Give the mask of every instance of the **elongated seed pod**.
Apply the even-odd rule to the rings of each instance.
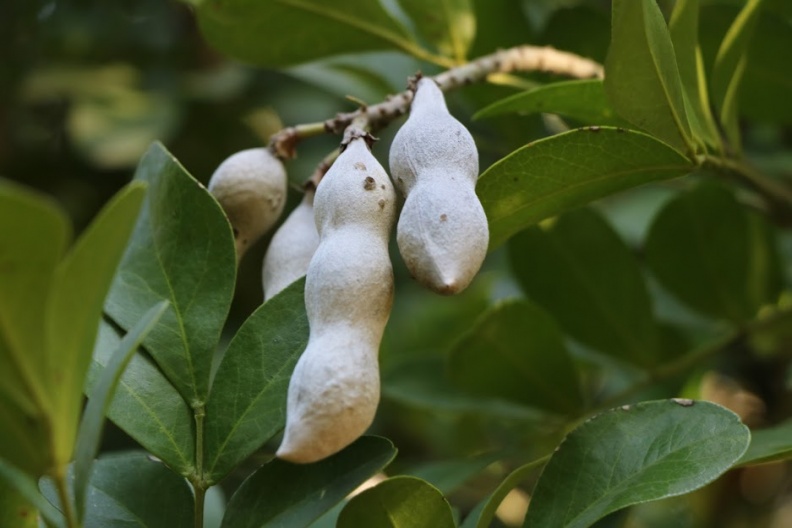
[[[308,268],[305,291],[305,304],[310,327],[309,341],[293,372],[288,389],[286,426],[283,441],[276,454],[280,458],[299,463],[315,462],[338,452],[363,434],[373,420],[379,400],[380,389],[378,351],[384,328],[389,316],[393,298],[393,274],[388,252],[389,234],[395,220],[395,191],[383,168],[371,154],[363,137],[352,139],[319,184],[315,198],[315,219],[321,240]]]
[[[283,211],[287,188],[287,175],[282,163],[267,148],[255,148],[237,152],[222,162],[210,179],[208,189],[217,200],[225,212],[234,230],[235,244],[238,259],[242,257],[249,247],[273,226]]]
[[[311,260],[319,244],[319,236],[315,222],[313,205],[315,190],[307,189],[301,203],[295,208],[273,236],[264,258],[262,273],[262,279],[265,301],[271,298],[295,281],[306,274]]]
[[[410,272],[421,284],[440,294],[453,294],[464,290],[471,282],[480,268],[486,255],[489,239],[487,219],[475,190],[478,173],[478,154],[474,140],[466,128],[449,113],[442,92],[430,78],[423,78],[418,83],[409,118],[396,134],[390,149],[390,166],[396,186],[406,197],[397,228],[397,240],[400,252]]]

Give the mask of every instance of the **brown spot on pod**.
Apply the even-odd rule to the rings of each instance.
[[[365,190],[369,191],[375,189],[376,185],[376,181],[371,176],[367,176],[364,181],[364,185],[363,186]]]

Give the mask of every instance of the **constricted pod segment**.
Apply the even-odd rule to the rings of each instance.
[[[305,304],[310,327],[309,341],[293,372],[288,389],[286,426],[283,440],[276,454],[280,458],[299,463],[309,463],[323,459],[341,450],[362,435],[373,421],[379,401],[380,388],[378,354],[381,338],[390,313],[393,295],[393,274],[388,252],[388,240],[395,218],[395,191],[383,168],[371,154],[363,136],[354,136],[319,184],[314,201],[316,224],[321,240],[308,268],[305,290]]]
[[[425,287],[442,294],[453,294],[464,290],[471,282],[480,268],[486,255],[489,241],[487,218],[475,191],[478,174],[478,154],[474,140],[465,127],[449,113],[441,90],[430,78],[423,78],[418,82],[409,118],[395,136],[390,149],[390,166],[395,184],[405,196],[405,203],[400,216],[397,229],[397,240],[400,252],[411,274]]]

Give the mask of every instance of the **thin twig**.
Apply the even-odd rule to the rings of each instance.
[[[448,69],[432,78],[443,91],[448,91],[478,82],[486,81],[488,75],[538,71],[578,78],[603,78],[603,68],[599,63],[568,52],[560,51],[550,47],[541,47],[525,45],[495,52],[465,64]],[[303,124],[283,129],[270,138],[270,148],[275,155],[283,159],[290,159],[295,156],[297,144],[303,139],[325,133],[342,134],[356,118],[364,118],[370,130],[378,130],[407,112],[413,97],[413,90],[409,89],[389,97],[380,103],[362,107],[352,112],[340,113],[332,118],[322,122]]]

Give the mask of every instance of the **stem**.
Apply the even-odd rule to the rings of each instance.
[[[551,47],[542,47],[523,45],[490,54],[464,64],[450,68],[432,78],[443,91],[450,91],[473,83],[486,81],[491,74],[507,74],[515,72],[541,71],[577,78],[603,78],[603,67],[596,62],[571,53],[557,50]],[[297,143],[303,139],[324,133],[341,134],[355,119],[363,117],[373,130],[385,127],[394,120],[407,112],[413,97],[413,90],[409,89],[396,95],[387,97],[385,101],[369,106],[363,106],[356,111],[338,114],[333,118],[325,121],[299,125],[286,128],[273,135],[270,140],[270,148],[274,154],[283,159],[289,159],[295,156]]]
[[[205,496],[206,490],[203,486],[194,486],[194,517],[195,521],[194,526],[196,528],[203,528],[204,520]]]
[[[194,523],[195,528],[202,528],[204,516],[204,503],[207,486],[204,476],[203,465],[204,417],[205,419],[205,407],[203,403],[199,403],[193,409],[196,428],[195,476],[192,481],[195,498],[194,503]]]
[[[79,528],[81,525],[77,518],[68,489],[65,472],[62,468],[58,468],[53,476],[54,481],[60,503],[63,509],[63,513],[67,523],[67,527],[72,528]]]

